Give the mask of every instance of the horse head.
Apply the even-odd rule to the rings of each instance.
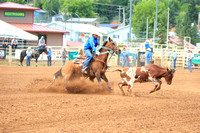
[[[165,79],[168,85],[169,83],[169,86],[172,82],[173,77],[175,72],[175,69],[171,69],[171,70],[167,68],[167,74],[165,75]]]
[[[111,52],[112,50],[112,54],[116,53],[114,54],[120,54],[121,52],[120,48],[116,45],[114,41],[113,41],[109,36],[108,41],[105,42],[103,46],[109,48],[110,50]]]

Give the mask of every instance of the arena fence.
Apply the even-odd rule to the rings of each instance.
[[[179,68],[187,68],[187,62],[186,58],[188,49],[186,48],[180,47],[173,45],[176,47],[171,47],[167,49],[165,45],[160,46],[160,44],[158,47],[158,44],[155,44],[154,47],[153,55],[153,59],[152,63],[165,67],[173,68],[173,60],[172,58],[173,52],[175,49],[178,55],[176,63],[176,67]],[[63,47],[61,46],[51,46],[52,50],[52,65],[55,66],[61,66],[62,64],[62,53]],[[144,48],[144,45],[134,45],[134,43],[130,46],[130,43],[126,43],[127,46],[127,44],[131,47],[129,47],[130,56],[129,57],[129,61],[131,66],[137,66],[137,62],[135,58],[135,55],[137,51],[137,49],[140,49],[141,52],[146,52]],[[14,61],[18,61],[19,63],[20,53],[21,51],[28,48],[24,48],[12,50],[11,46],[10,48],[6,50],[6,59],[10,64]],[[120,55],[116,56],[116,55],[111,57],[108,63],[109,66],[121,66],[121,62]],[[71,55],[75,56],[73,58],[79,57],[77,55],[81,48],[79,47],[66,47],[67,53],[74,53]],[[38,63],[42,64],[44,66],[48,65],[47,64],[47,56],[44,52],[43,54],[41,54],[38,60]],[[200,49],[194,48],[196,49],[192,49],[193,53],[195,54],[199,54]],[[196,64],[193,64],[193,68],[198,69],[200,68],[200,65]],[[31,59],[31,64],[33,64],[35,63],[35,59]],[[37,48],[37,46],[30,46],[33,48]],[[23,64],[25,65],[26,57]],[[125,44],[117,44],[122,46]],[[121,49],[123,48],[121,47],[120,47]],[[69,58],[66,59],[69,60]]]

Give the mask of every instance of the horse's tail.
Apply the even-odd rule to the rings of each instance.
[[[22,50],[24,51],[21,51],[20,56],[20,65],[24,65],[22,63],[24,59],[24,58],[26,55],[26,50]]]
[[[62,72],[62,68],[61,68],[55,73],[54,74],[54,80],[58,78],[59,77],[63,77]]]

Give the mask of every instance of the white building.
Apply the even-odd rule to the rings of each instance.
[[[57,22],[52,22],[54,23],[41,23],[41,25],[58,29],[65,30],[70,32],[70,34],[64,34],[63,37],[63,45],[66,45],[66,42],[69,41],[80,41],[85,42],[83,41],[87,40],[87,38],[92,32],[97,31],[103,35],[105,35],[107,32],[105,30],[101,29],[100,28],[90,24],[74,23]],[[85,38],[82,38],[81,35],[84,34],[85,36]]]
[[[120,27],[119,28],[114,30],[112,28],[112,31],[108,32],[107,35],[111,37],[112,38],[114,38],[112,39],[118,43],[127,42],[129,41],[129,25],[126,26]],[[134,39],[136,39],[136,36],[133,34],[131,34],[131,37]]]

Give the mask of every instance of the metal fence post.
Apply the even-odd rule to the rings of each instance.
[[[9,64],[11,67],[12,59],[12,48],[10,44],[9,46]]]

